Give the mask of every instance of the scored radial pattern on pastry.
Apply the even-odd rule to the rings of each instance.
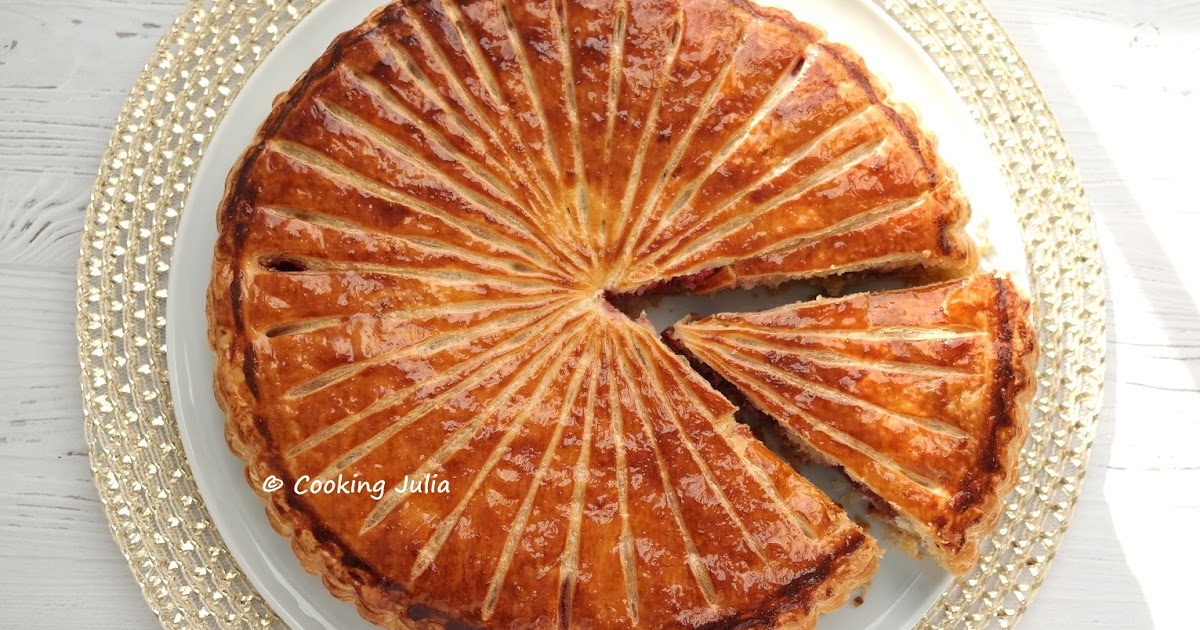
[[[1026,407],[1034,389],[1030,376],[1038,351],[1028,319],[1028,306],[1008,279],[980,274],[961,280],[909,290],[851,296],[744,314],[723,314],[675,326],[668,334],[687,351],[732,383],[751,405],[777,419],[788,436],[816,461],[841,467],[851,479],[869,489],[882,515],[924,544],[951,572],[964,573],[974,564],[980,539],[992,530],[1000,513],[999,503],[1016,482],[1016,458],[1026,434]]]
[[[218,353],[217,397],[229,415],[228,438],[256,484],[268,476],[402,480],[437,473],[451,494],[319,495],[285,491],[265,497],[273,524],[290,537],[302,562],[369,619],[386,627],[541,624],[606,628],[811,623],[871,576],[879,549],[842,511],[733,421],[734,407],[648,330],[611,307],[607,296],[658,290],[708,291],[855,272],[911,271],[953,277],[974,268],[975,251],[962,229],[970,212],[957,183],[908,109],[893,103],[854,53],[785,13],[731,0],[662,0],[562,2],[420,0],[389,5],[337,40],[277,106],[229,179],[210,293],[211,340]]]

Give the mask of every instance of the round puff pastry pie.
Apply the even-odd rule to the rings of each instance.
[[[227,436],[256,490],[272,475],[285,481],[283,491],[262,495],[273,527],[289,539],[303,566],[373,622],[388,628],[691,628],[809,626],[871,577],[880,553],[876,544],[832,502],[733,421],[735,408],[641,322],[632,321],[608,303],[611,296],[656,291],[701,292],[855,273],[899,272],[952,278],[975,266],[975,249],[962,230],[970,212],[958,185],[909,109],[893,103],[855,54],[786,14],[737,0],[407,0],[383,8],[338,39],[276,106],[228,180],[209,296],[210,341],[217,354],[216,394],[228,416]],[[382,480],[382,495],[301,493],[297,481]],[[436,474],[446,492],[392,492]]]

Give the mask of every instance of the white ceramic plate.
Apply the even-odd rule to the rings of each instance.
[[[280,617],[296,630],[373,628],[351,606],[332,597],[318,579],[303,571],[285,540],[270,529],[261,504],[243,479],[243,463],[232,455],[224,441],[224,418],[212,392],[213,356],[207,344],[205,300],[216,234],[215,218],[227,174],[269,112],[274,97],[291,86],[338,34],[357,25],[382,3],[378,0],[341,0],[320,5],[280,43],[247,82],[218,129],[196,173],[180,226],[173,256],[167,310],[167,353],[175,415],[193,474],[213,520],[241,568]],[[983,267],[1009,272],[1020,286],[1027,286],[1024,250],[1015,213],[999,170],[969,112],[936,66],[899,26],[867,0],[774,0],[763,3],[790,10],[798,19],[825,27],[831,40],[847,43],[864,57],[869,67],[891,85],[895,99],[916,105],[926,127],[938,137],[941,154],[957,172],[973,207],[972,234],[991,246]],[[951,583],[951,578],[930,560],[919,561],[889,548],[861,606],[850,605],[820,621],[820,630],[911,628]],[[759,310],[813,295],[799,289],[770,295],[760,292],[715,298],[683,297],[665,299],[647,314],[660,330],[689,313]],[[835,498],[845,493],[828,471],[804,470]]]

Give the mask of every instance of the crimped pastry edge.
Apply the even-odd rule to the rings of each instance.
[[[390,3],[376,10],[358,26],[338,36],[290,89],[280,94],[273,103],[271,113],[259,128],[248,149],[241,155],[229,174],[218,220],[219,233],[214,258],[212,280],[208,291],[209,341],[216,355],[214,390],[218,404],[226,414],[226,440],[233,453],[245,462],[244,474],[253,491],[264,504],[268,521],[276,532],[290,541],[291,548],[305,571],[320,578],[333,597],[355,605],[361,617],[379,626],[393,630],[439,630],[445,626],[414,621],[398,613],[401,604],[360,575],[353,574],[345,564],[346,550],[336,542],[320,542],[315,538],[311,517],[287,503],[286,492],[268,494],[261,489],[263,480],[279,471],[264,455],[266,445],[252,412],[254,398],[244,373],[246,357],[244,335],[235,331],[231,290],[238,286],[234,220],[236,194],[247,165],[256,157],[275,128],[305,94],[311,83],[331,69],[343,47],[379,25],[379,18],[389,9]]]
[[[978,507],[984,516],[968,528],[964,534],[966,540],[962,551],[940,562],[955,575],[965,574],[975,563],[979,554],[979,546],[995,529],[1003,513],[1003,503],[1020,478],[1020,456],[1028,435],[1028,418],[1030,403],[1037,390],[1036,367],[1040,352],[1036,332],[1031,323],[1031,304],[1008,277],[992,274],[993,280],[1003,302],[999,320],[1001,324],[1010,326],[1010,333],[1008,365],[1004,366],[1005,395],[1004,399],[1005,411],[1013,430],[1009,438],[996,453],[1004,474],[993,484],[993,490]]]
[[[1007,424],[997,421],[992,433],[995,437],[1007,430],[1009,435],[993,448],[1002,474],[993,477],[991,489],[981,501],[973,507],[981,516],[963,530],[964,543],[956,552],[946,550],[922,524],[910,521],[911,527],[900,528],[903,532],[913,534],[944,568],[955,575],[963,575],[973,567],[979,556],[979,546],[995,529],[1003,513],[1003,503],[1020,477],[1020,454],[1027,438],[1029,404],[1036,391],[1036,365],[1039,354],[1035,331],[1030,323],[1030,304],[1008,277],[996,274],[984,274],[989,276],[998,295],[997,322],[1002,331],[1008,330],[1009,340],[1000,342],[999,360],[1008,355],[1007,364],[994,366],[993,377],[1003,396],[1004,414]]]

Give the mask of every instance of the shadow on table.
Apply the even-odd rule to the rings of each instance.
[[[1044,610],[1034,604],[1030,616],[1038,619],[1038,626],[1070,619],[1067,628],[1093,623],[1115,624],[1119,627],[1153,628],[1153,620],[1142,588],[1130,567],[1114,525],[1112,508],[1104,493],[1114,444],[1119,437],[1115,413],[1121,348],[1115,343],[1116,318],[1113,300],[1128,298],[1111,294],[1112,284],[1106,275],[1107,311],[1107,362],[1103,404],[1082,497],[1073,518],[1077,526],[1068,530],[1064,543],[1076,550],[1069,561],[1062,557],[1055,561],[1093,564],[1083,573],[1097,578],[1084,585],[1059,585],[1065,593],[1067,589],[1084,592],[1074,597],[1069,610]],[[1123,217],[1120,225],[1112,225],[1114,254],[1155,270],[1157,284],[1183,288],[1182,274],[1165,252],[1160,240],[1148,224],[1143,210]],[[1170,320],[1200,321],[1200,309],[1187,292],[1182,289],[1174,294],[1178,300],[1169,305],[1150,299],[1149,312],[1168,336],[1167,344],[1173,348],[1193,343],[1195,339],[1184,339],[1182,327],[1170,325]],[[1007,20],[1005,26],[1027,59],[1053,60],[1031,23]],[[1072,94],[1060,70],[1052,63],[1042,63],[1033,72],[1047,94]],[[1108,202],[1119,207],[1142,210],[1134,196],[1125,185],[1111,185],[1105,194]],[[1101,165],[1119,172],[1111,157],[1098,142],[1099,154],[1088,155],[1088,163]],[[1200,362],[1190,362],[1185,366],[1193,388],[1200,387]],[[1148,9],[1130,0],[1123,8],[1130,14],[1143,15]],[[1080,115],[1082,129],[1072,135],[1096,134],[1091,121]],[[1155,290],[1140,279],[1139,292],[1146,296],[1162,295],[1161,289]],[[1106,224],[1106,215],[1095,214],[1098,225]],[[1086,530],[1077,525],[1087,522]],[[1052,567],[1050,581],[1054,581]]]

